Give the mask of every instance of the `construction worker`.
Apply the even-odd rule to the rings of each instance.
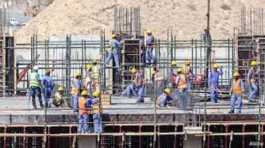
[[[65,100],[64,94],[64,90],[63,86],[59,86],[59,87],[55,93],[55,95],[53,101],[53,105],[56,107],[61,107],[65,106],[66,98]]]
[[[93,98],[96,100],[92,102],[93,104],[93,116],[94,132],[97,133],[102,133],[103,129],[102,128],[102,121],[101,114],[102,110],[101,105],[99,102],[100,95],[100,91],[98,90],[97,90],[93,92]]]
[[[94,60],[92,64],[93,65],[92,70],[92,78],[93,82],[92,80],[93,91],[98,90],[99,92],[100,88],[99,81],[99,76],[100,72],[99,67],[96,60]]]
[[[135,67],[131,67],[129,70],[132,75],[132,83],[128,85],[126,89],[122,92],[122,95],[127,95],[125,96],[131,97],[133,95],[138,95],[138,98],[137,103],[143,103],[144,101],[144,77],[143,72],[140,72],[142,71],[136,69]]]
[[[123,96],[132,97],[130,96],[136,95],[136,84],[134,80],[135,75],[137,71],[138,70],[134,67],[130,67],[129,69],[130,75],[131,73],[132,80],[131,85],[130,83],[122,93]]]
[[[106,61],[105,65],[106,64],[109,64],[110,60],[113,59],[114,59],[115,65],[116,68],[119,69],[119,55],[121,47],[121,44],[119,40],[118,39],[116,34],[113,34],[112,36],[111,45],[111,49],[112,50],[108,51],[108,55]]]
[[[155,57],[153,53],[154,40],[154,36],[153,36],[151,31],[149,29],[147,32],[147,36],[145,38],[145,42],[146,50],[145,54],[146,64],[154,64],[155,62]]]
[[[86,66],[86,77],[84,82],[84,86],[87,90],[90,96],[92,96],[93,90],[93,83],[92,85],[93,81],[92,79],[93,75],[93,72],[92,71],[93,65],[91,64],[86,64],[85,68]]]
[[[32,100],[32,104],[34,109],[38,109],[37,108],[35,97],[37,94],[39,101],[40,107],[43,108],[43,105],[41,93],[41,81],[40,76],[38,72],[39,69],[38,66],[34,66],[32,70],[29,74],[29,81],[30,89]]]
[[[159,102],[159,106],[162,107],[166,107],[171,100],[173,100],[173,98],[171,96],[171,92],[170,88],[165,88],[163,92],[158,98]]]
[[[173,60],[172,62],[171,60],[171,68],[170,83],[170,87],[175,88],[176,87],[176,83],[175,85],[177,75],[174,69],[176,69],[177,65],[177,61]]]
[[[191,61],[190,60],[186,60],[185,63],[185,65],[183,67],[184,72],[186,76],[187,80],[188,87],[188,91],[191,91],[192,83],[194,77],[191,65]]]
[[[80,72],[76,72],[74,78],[71,83],[71,95],[72,93],[71,102],[71,106],[74,112],[77,112],[78,103],[78,99],[80,94],[81,88],[81,74]]]
[[[89,115],[91,111],[91,105],[90,107],[88,106],[87,105],[88,98],[89,94],[88,94],[87,90],[83,90],[81,93],[81,97],[79,99],[79,130],[78,128],[79,133],[85,133],[89,132],[89,125],[88,127],[89,121]]]
[[[229,112],[230,113],[241,113],[242,106],[243,102],[242,104],[242,99],[244,92],[244,86],[243,82],[240,78],[240,74],[237,72],[236,71],[233,75],[233,80],[232,85],[230,90],[231,98],[231,108]]]
[[[54,86],[54,83],[51,76],[50,77],[51,71],[52,70],[47,70],[44,77],[43,76],[42,83],[44,96],[45,106],[46,108],[50,107],[50,100]]]
[[[258,72],[256,66],[257,66],[257,62],[254,60],[252,61],[251,62],[251,67],[248,72],[247,76],[247,80],[249,87],[248,85],[249,90],[249,94],[248,96],[249,102],[255,102],[255,100],[258,90],[257,84],[257,80],[256,75],[258,75]]]
[[[189,100],[188,95],[187,85],[187,81],[186,77],[182,68],[179,68],[177,71],[177,75],[175,85],[176,83],[176,93],[178,97],[178,103],[180,108],[184,110],[186,110],[188,105]]]
[[[221,68],[218,64],[214,64],[213,66],[213,70],[210,70],[208,74],[208,85],[210,92],[210,97],[212,102],[217,103],[218,103],[219,91],[219,77],[223,74],[222,67]]]

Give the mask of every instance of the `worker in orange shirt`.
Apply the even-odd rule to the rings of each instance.
[[[240,78],[240,74],[237,72],[236,71],[233,75],[233,80],[232,85],[230,90],[231,98],[231,108],[229,112],[230,113],[241,113],[242,107],[242,99],[244,92],[244,84],[242,80]]]
[[[87,90],[83,90],[81,94],[81,97],[79,99],[79,130],[78,128],[79,133],[87,133],[89,129],[88,130],[89,119],[89,115],[91,111],[91,108],[90,108],[86,105],[88,98],[89,95]]]

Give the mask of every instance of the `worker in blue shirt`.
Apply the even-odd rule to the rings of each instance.
[[[256,75],[258,75],[257,68],[256,69],[257,63],[254,59],[251,63],[251,67],[248,72],[247,78],[249,93],[248,97],[249,101],[250,102],[254,102],[258,91],[257,80]]]
[[[110,60],[113,59],[114,59],[115,66],[118,70],[119,68],[119,60],[120,60],[119,56],[121,47],[121,43],[120,42],[117,38],[117,35],[115,34],[112,35],[111,45],[111,49],[108,51],[107,52],[107,56],[108,54],[106,61],[105,65],[106,64],[109,64]]]
[[[158,98],[159,102],[159,106],[162,107],[166,107],[171,100],[173,100],[173,98],[171,96],[171,92],[170,88],[165,88],[163,92]]]
[[[218,64],[214,64],[213,66],[213,70],[210,70],[208,74],[208,85],[210,92],[210,97],[212,102],[217,103],[218,103],[219,91],[218,84],[219,86],[219,78],[223,73],[222,68],[221,66],[219,71],[218,68],[219,70],[219,66]]]
[[[43,76],[42,82],[43,90],[45,105],[46,108],[50,106],[50,100],[54,86],[54,83],[51,76],[50,77],[51,71],[52,70],[47,70],[44,77]]]
[[[153,36],[151,31],[148,30],[147,32],[147,36],[145,38],[146,51],[145,54],[146,64],[154,64],[155,62],[155,57],[153,53],[154,40],[154,36]]]

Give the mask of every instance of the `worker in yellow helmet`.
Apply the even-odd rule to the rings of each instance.
[[[173,98],[171,96],[171,92],[170,88],[165,88],[163,92],[158,98],[159,102],[159,106],[162,107],[166,107],[169,103],[169,102],[173,100]]]
[[[252,60],[250,64],[251,66],[248,72],[247,77],[248,86],[250,87],[248,87],[249,91],[249,97],[248,95],[249,102],[255,102],[256,100],[256,96],[258,91],[257,78],[259,72],[258,72],[257,68],[257,64],[256,60]]]
[[[61,107],[65,106],[66,98],[65,100],[64,91],[64,87],[63,86],[59,86],[59,87],[55,93],[53,101],[53,105],[56,107]]]
[[[88,99],[90,97],[88,92],[87,90],[83,90],[81,93],[81,96],[79,98],[79,123],[78,132],[80,133],[84,133],[93,132],[93,125],[92,127],[88,124],[91,124],[92,120],[92,113],[91,115],[92,106],[89,106]]]
[[[242,99],[244,92],[244,84],[242,80],[241,81],[239,72],[235,71],[237,72],[234,72],[233,76],[232,85],[230,91],[231,97],[231,101],[230,106],[231,104],[231,108],[229,112],[230,113],[241,113],[242,107]]]
[[[154,64],[155,62],[155,54],[153,52],[155,40],[153,35],[152,34],[152,33],[149,29],[147,32],[147,36],[145,38],[145,44],[146,48],[145,55],[146,64]]]
[[[99,101],[100,97],[101,94],[99,90],[97,90],[93,92],[93,94],[94,102],[92,107],[93,109],[93,118],[94,132],[97,133],[102,133],[103,130],[102,125],[102,119],[101,115],[102,109],[101,105]]]
[[[188,58],[185,62],[185,64],[183,66],[184,74],[186,75],[188,87],[188,91],[191,91],[192,86],[192,82],[194,78],[194,76],[191,65],[191,60],[188,60]]]
[[[175,85],[176,83],[176,94],[178,97],[178,101],[179,101],[178,103],[180,108],[184,110],[186,110],[188,106],[189,99],[188,96],[187,79],[184,73],[182,68],[179,68],[177,71],[177,75]]]
[[[211,101],[214,103],[218,103],[219,93],[220,92],[219,89],[219,79],[222,74],[223,74],[222,65],[221,68],[218,64],[214,63],[216,64],[213,64],[213,68],[208,72],[208,86],[209,88]]]
[[[119,63],[119,56],[121,48],[121,43],[118,39],[117,35],[115,33],[114,35],[113,33],[112,38],[110,45],[111,43],[111,49],[112,50],[108,51],[107,56],[108,54],[105,64],[109,64],[112,59],[114,59],[115,67],[115,68],[119,69],[120,64]]]
[[[79,111],[77,110],[78,104],[78,100],[80,93],[82,85],[81,82],[81,74],[80,72],[76,72],[74,76],[74,78],[71,82],[71,96],[72,94],[71,101],[71,106],[73,111],[75,112]]]

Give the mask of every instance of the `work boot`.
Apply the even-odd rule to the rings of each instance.
[[[234,110],[231,110],[227,113],[232,114],[234,113]]]

